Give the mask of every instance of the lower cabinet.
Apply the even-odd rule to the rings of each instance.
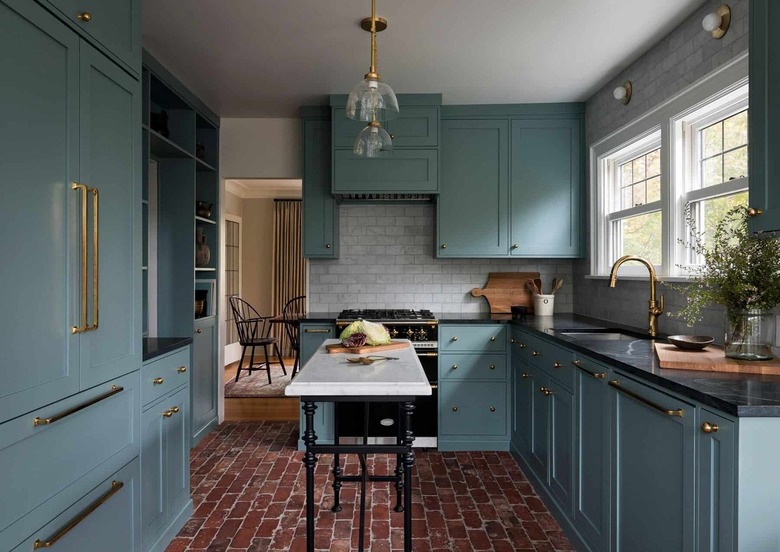
[[[512,425],[511,440],[512,448],[528,459],[532,449],[533,433],[533,413],[534,405],[537,396],[534,392],[534,374],[535,370],[521,359],[520,350],[513,346],[511,357],[512,375],[512,406]],[[520,342],[513,341],[514,346]]]
[[[195,332],[193,336],[192,354],[193,362],[191,380],[191,416],[192,446],[196,445],[217,423],[218,415],[218,375],[215,369],[217,365],[216,332],[216,317],[211,317],[195,320]]]
[[[141,418],[141,520],[143,551],[163,551],[192,513],[192,502],[190,498],[189,465],[190,433],[190,390],[188,382],[143,406]],[[189,360],[189,348],[166,356],[142,366],[142,376],[168,372],[167,367],[173,367],[177,372],[188,365],[182,363],[183,354]]]
[[[300,364],[301,370],[305,369],[305,365],[326,339],[333,339],[337,337],[335,324],[327,323],[300,323]],[[333,402],[319,402],[315,411],[314,428],[318,443],[332,443],[334,438],[333,415]],[[301,451],[304,447],[302,437],[305,427],[305,417],[301,411],[300,418],[300,427],[298,447]]]

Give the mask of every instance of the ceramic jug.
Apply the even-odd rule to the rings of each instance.
[[[210,261],[210,249],[206,242],[207,242],[207,237],[204,233],[202,228],[198,228],[196,234],[196,254],[195,259],[196,267],[207,267]]]

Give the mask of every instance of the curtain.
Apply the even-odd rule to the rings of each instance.
[[[272,303],[273,314],[280,316],[287,301],[298,296],[305,295],[307,264],[302,251],[302,205],[300,200],[276,200],[274,214],[274,245]],[[287,357],[292,356],[293,352],[283,324],[273,324],[273,334],[279,342],[283,356]]]

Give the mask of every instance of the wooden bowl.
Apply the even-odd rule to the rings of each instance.
[[[683,350],[701,350],[714,341],[714,337],[708,336],[674,335],[667,338],[670,343]]]

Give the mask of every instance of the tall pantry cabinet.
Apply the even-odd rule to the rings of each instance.
[[[0,217],[2,276],[6,310],[2,323],[0,378],[0,491],[0,550],[29,550],[57,545],[60,550],[104,550],[107,537],[115,550],[140,550],[139,499],[139,370],[141,363],[141,208],[140,2],[136,0],[85,0],[76,12],[65,1],[0,0],[0,72],[0,170],[4,191],[4,216]],[[122,51],[117,55],[110,49],[121,36]]]

